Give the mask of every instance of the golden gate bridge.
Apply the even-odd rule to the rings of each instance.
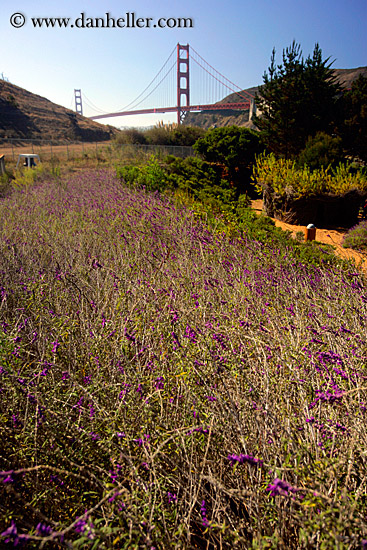
[[[177,44],[160,70],[146,88],[131,102],[116,112],[109,113],[95,107],[83,93],[83,98],[89,107],[101,113],[90,117],[92,120],[133,115],[177,112],[177,123],[181,125],[188,112],[234,110],[249,110],[250,119],[255,106],[253,96],[229,80],[212,66],[191,47],[187,45]],[[83,110],[81,90],[74,90],[76,112],[83,115]],[[153,107],[145,107],[146,103],[163,106]],[[228,100],[223,101],[224,97],[229,95]],[[206,101],[201,100],[205,97]]]

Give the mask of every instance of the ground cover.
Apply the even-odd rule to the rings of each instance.
[[[297,260],[293,248],[255,239],[246,230],[223,232],[223,223],[206,223],[203,214],[160,194],[123,186],[110,170],[92,170],[18,189],[0,202],[0,324],[0,527],[3,545],[25,544],[30,548],[359,548],[367,546],[366,510],[367,296],[363,275],[336,261],[315,265]]]

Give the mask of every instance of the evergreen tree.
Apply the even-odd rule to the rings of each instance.
[[[261,115],[253,119],[259,129],[263,141],[271,151],[278,155],[289,157],[294,157],[304,148],[308,138],[314,136],[319,132],[332,133],[335,125],[336,103],[340,94],[340,88],[336,81],[328,59],[322,60],[322,51],[317,43],[314,48],[313,55],[304,60],[300,46],[295,41],[283,52],[283,64],[277,66],[275,62],[275,50],[273,49],[270,66],[263,76],[263,84],[260,88],[255,100]]]
[[[341,132],[343,141],[343,145],[346,151],[351,155],[367,162],[367,79],[361,75],[352,84],[351,90],[345,93],[343,98],[344,110],[344,122],[341,128]]]
[[[258,132],[246,128],[234,126],[209,129],[203,137],[197,140],[193,147],[202,157],[206,161],[222,165],[225,169],[226,176],[235,188],[238,195],[242,193],[253,193],[253,186],[250,182],[253,164],[257,155],[264,151],[264,147],[262,143]]]

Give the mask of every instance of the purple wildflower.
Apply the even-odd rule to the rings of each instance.
[[[168,501],[170,504],[173,503],[177,502],[177,495],[170,492],[168,492],[167,495]]]
[[[52,353],[56,353],[58,348],[60,345],[60,344],[57,340],[54,342],[52,342],[53,347],[52,349]]]
[[[273,484],[269,484],[266,490],[269,491],[271,496],[275,496],[279,495],[284,496],[289,496],[290,493],[294,493],[298,491],[298,489],[293,487],[287,482],[278,478],[276,478],[273,482]]]
[[[201,507],[202,523],[203,527],[207,528],[210,526],[206,515],[207,511],[206,509],[205,500],[203,500],[201,506]]]
[[[47,525],[42,523],[38,523],[37,527],[36,525],[36,530],[37,534],[41,535],[49,535],[53,532],[52,531],[51,527]]]
[[[14,521],[12,519],[11,526],[6,529],[5,531],[0,534],[0,536],[5,538],[5,543],[13,542],[13,546],[17,546],[19,543],[19,538],[16,525]]]
[[[252,465],[256,465],[261,466],[263,465],[263,461],[261,459],[255,458],[251,455],[242,454],[238,455],[233,454],[228,456],[227,458],[231,463],[233,467],[236,463],[241,464],[242,464],[246,462]]]
[[[164,385],[165,381],[164,382],[164,377],[160,376],[162,377],[158,377],[155,381],[156,383],[155,385],[156,389],[164,389]]]

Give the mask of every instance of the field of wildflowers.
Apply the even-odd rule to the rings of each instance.
[[[363,276],[337,262],[320,267],[298,261],[288,251],[232,231],[230,236],[205,222],[196,212],[161,195],[123,186],[110,170],[92,170],[19,189],[0,202],[0,543],[4,548],[23,545],[28,548],[238,549],[354,549],[367,547],[367,329],[367,291]]]

